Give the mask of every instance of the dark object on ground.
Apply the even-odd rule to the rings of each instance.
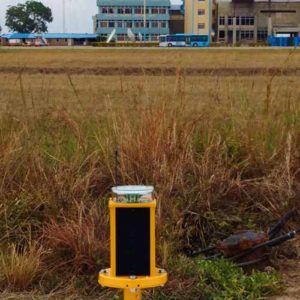
[[[223,240],[218,242],[214,245],[207,248],[194,251],[188,251],[187,255],[190,256],[206,255],[205,259],[209,260],[222,257],[235,263],[239,266],[243,267],[255,264],[264,260],[269,256],[271,247],[277,246],[290,239],[294,238],[300,232],[300,228],[281,235],[280,234],[284,226],[293,215],[294,211],[289,211],[267,232],[261,232],[245,231],[234,234]]]

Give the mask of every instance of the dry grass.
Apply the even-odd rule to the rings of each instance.
[[[18,249],[17,245],[12,244],[8,247],[8,251],[0,253],[0,266],[1,270],[0,283],[2,288],[10,290],[19,290],[24,291],[31,287],[35,282],[35,281],[41,273],[42,267],[42,255],[46,254],[42,248],[36,244],[30,245],[22,249]]]
[[[0,74],[1,85],[0,94],[0,217],[1,241],[4,245],[15,244],[25,250],[8,254],[15,259],[24,261],[22,269],[29,268],[27,259],[31,254],[28,242],[29,235],[40,243],[35,252],[47,251],[35,256],[44,263],[39,265],[33,277],[23,273],[15,281],[28,283],[24,289],[31,288],[46,292],[61,290],[71,293],[95,293],[97,285],[95,275],[98,269],[108,264],[108,239],[107,198],[111,186],[117,183],[131,184],[136,183],[155,185],[159,202],[157,218],[159,264],[174,271],[166,291],[169,297],[183,295],[187,287],[194,284],[194,280],[178,261],[182,261],[179,255],[181,248],[196,244],[202,246],[238,228],[263,228],[289,208],[299,208],[299,159],[300,133],[299,129],[300,99],[299,77],[295,76],[234,76],[226,77],[184,76],[179,70],[176,76],[103,76],[62,74],[58,75]],[[0,66],[34,65],[40,67],[91,67],[95,65],[116,66],[132,65],[136,62],[142,65],[225,67],[299,67],[299,52],[252,50],[174,51],[149,50],[145,51],[91,50],[74,51],[46,50],[0,51]],[[15,284],[11,275],[11,289],[20,290],[22,283]],[[199,295],[200,291],[196,286],[187,297]],[[107,291],[100,289],[96,291],[105,298]],[[119,165],[116,172],[115,159],[117,149]],[[6,278],[4,272],[0,268],[0,278]],[[178,284],[178,278],[182,278],[182,284]]]

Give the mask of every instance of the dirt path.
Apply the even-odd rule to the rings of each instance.
[[[172,67],[147,67],[143,68],[139,67],[106,67],[84,68],[59,68],[51,67],[53,68],[23,67],[25,68],[17,67],[0,67],[0,74],[58,74],[81,75],[90,75],[113,76],[140,76],[144,75],[151,76],[174,76],[181,74],[188,76],[255,76],[259,75],[268,76],[300,76],[300,68],[189,68],[179,69]]]

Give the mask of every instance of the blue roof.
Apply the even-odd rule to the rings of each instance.
[[[47,39],[69,39],[67,38],[76,39],[94,39],[98,36],[95,34],[90,34],[86,33],[82,34],[76,33],[45,33],[41,35],[38,36],[41,36]]]
[[[97,35],[95,34],[90,34],[86,33],[82,34],[76,33],[41,33],[43,34],[35,33],[10,33],[8,34],[2,34],[1,36],[2,38],[11,39],[34,39],[40,37],[42,37],[48,39],[96,39]]]
[[[11,33],[9,34],[4,34],[1,36],[2,38],[11,39],[34,39],[36,37],[35,34],[29,33]]]

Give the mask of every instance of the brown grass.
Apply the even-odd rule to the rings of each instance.
[[[180,72],[179,66],[215,68],[219,67],[299,67],[299,52],[255,50],[170,51],[91,50],[75,51],[47,50],[1,51],[0,66],[91,67],[98,64],[117,67],[138,64],[149,66],[157,65],[178,67],[175,76],[104,76],[61,74],[0,74],[1,85],[0,94],[0,216],[1,244],[6,245],[14,244],[23,249],[29,249],[28,235],[39,242],[36,247],[42,251],[32,269],[34,277],[22,273],[29,263],[30,250],[5,254],[24,262],[15,282],[22,282],[24,276],[24,289],[31,288],[46,292],[62,290],[72,293],[98,293],[105,298],[107,291],[97,287],[96,274],[98,269],[108,265],[108,223],[107,200],[111,186],[117,184],[154,184],[159,204],[157,212],[158,262],[172,272],[170,285],[166,289],[167,297],[183,297],[187,288],[194,285],[194,278],[189,277],[188,262],[184,269],[184,259],[179,254],[183,247],[206,245],[237,229],[254,228],[265,229],[269,223],[290,208],[299,208],[299,159],[300,133],[299,129],[300,97],[299,78],[295,76],[235,76],[225,77],[187,76]],[[22,283],[14,283],[14,276],[10,275],[11,289],[21,289]],[[200,294],[196,286],[186,298]],[[9,273],[0,269],[0,279]],[[116,149],[119,163],[116,171],[115,163]]]

